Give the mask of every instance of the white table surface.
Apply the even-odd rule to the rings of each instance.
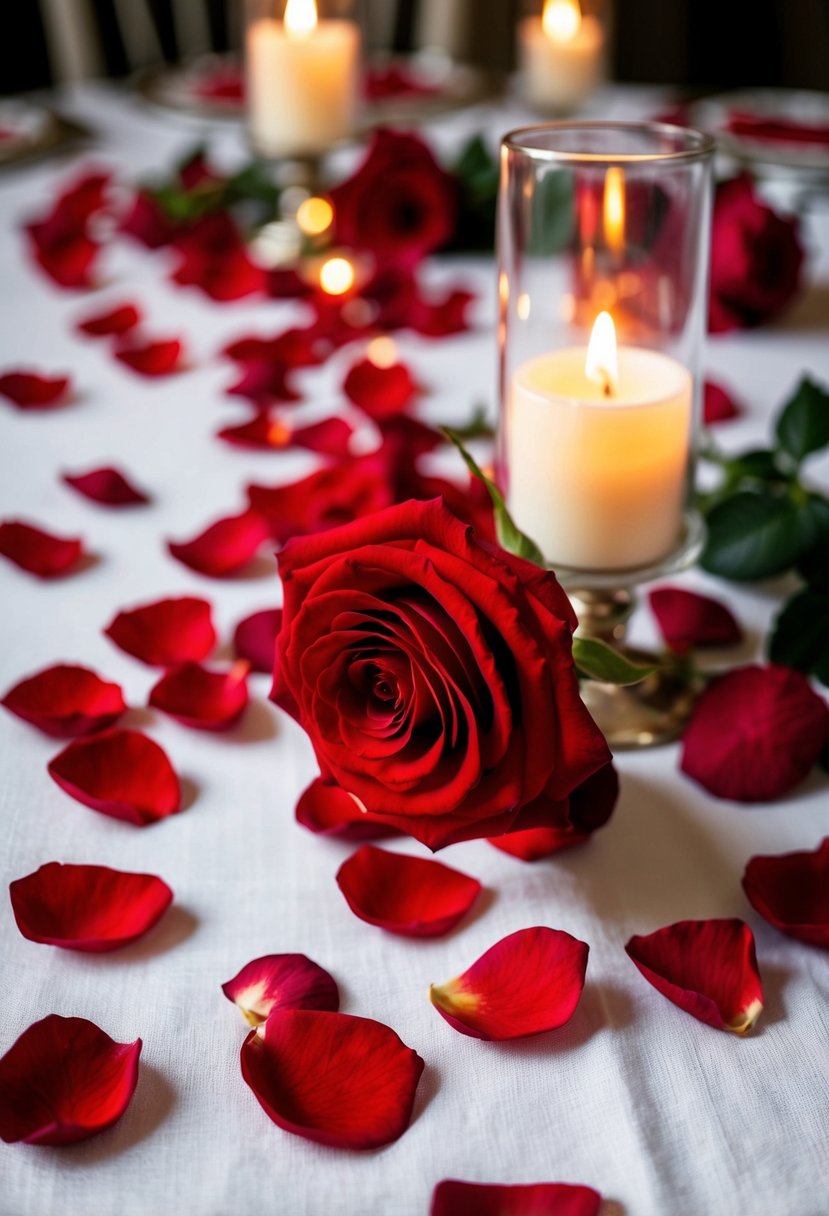
[[[388,936],[351,915],[333,879],[350,846],[312,837],[292,821],[296,798],[315,773],[310,745],[297,725],[266,701],[268,679],[257,675],[249,715],[229,736],[204,736],[140,708],[125,718],[163,744],[194,795],[185,813],[142,831],[100,816],[72,801],[50,780],[45,767],[60,746],[5,712],[0,718],[0,885],[51,861],[91,862],[158,873],[174,887],[176,904],[155,932],[120,953],[89,957],[28,942],[15,928],[10,906],[0,900],[0,1051],[47,1012],[88,1017],[120,1041],[144,1038],[140,1078],[132,1105],[115,1129],[69,1150],[0,1145],[1,1216],[226,1216],[231,1213],[408,1216],[427,1213],[432,1187],[443,1177],[504,1182],[559,1180],[592,1184],[628,1216],[826,1216],[829,1204],[829,963],[825,954],[776,934],[748,907],[738,880],[751,854],[813,847],[829,830],[829,787],[817,774],[778,805],[745,807],[714,800],[677,773],[678,747],[619,756],[623,792],[615,817],[587,847],[527,866],[479,841],[452,847],[440,857],[482,880],[488,891],[474,917],[444,939],[422,943]],[[23,516],[63,534],[82,534],[100,562],[78,576],[45,584],[0,561],[0,689],[56,661],[79,661],[122,683],[131,704],[143,704],[156,674],[116,649],[100,631],[120,608],[187,591],[211,599],[224,641],[242,615],[280,602],[276,575],[217,582],[191,573],[167,555],[162,539],[187,537],[241,505],[245,481],[291,479],[315,466],[313,455],[244,453],[213,438],[219,426],[246,415],[241,403],[222,396],[233,370],[213,355],[228,339],[252,330],[276,331],[296,319],[296,304],[244,302],[222,307],[165,282],[166,259],[121,242],[105,254],[106,287],[91,298],[55,288],[29,263],[19,223],[46,207],[74,162],[49,161],[0,176],[0,368],[25,364],[74,374],[78,404],[38,417],[0,406],[0,516]],[[241,1079],[237,1056],[246,1028],[218,986],[252,957],[302,950],[335,974],[346,1011],[386,1021],[426,1060],[411,1127],[398,1143],[364,1156],[329,1150],[284,1133],[269,1121]],[[538,923],[565,929],[591,944],[586,990],[571,1024],[553,1034],[511,1045],[487,1044],[456,1034],[428,1004],[427,984],[454,976],[505,934]],[[743,916],[755,931],[768,1004],[756,1032],[745,1041],[713,1030],[676,1009],[644,981],[622,951],[627,938],[684,917]],[[829,212],[809,219],[811,288],[784,323],[710,342],[706,365],[746,401],[745,417],[718,432],[729,449],[763,440],[769,416],[805,370],[829,380]],[[130,178],[168,165],[203,133],[228,166],[244,156],[236,131],[137,106],[110,90],[86,86],[63,106],[98,132],[91,159]],[[423,415],[436,420],[464,417],[475,400],[495,400],[494,276],[491,259],[472,259],[431,269],[434,280],[461,279],[479,291],[474,333],[436,343],[402,335],[401,352],[431,389]],[[72,320],[126,297],[142,303],[152,332],[186,335],[193,370],[153,382],[135,378],[97,345],[72,334]],[[61,485],[57,474],[113,462],[123,467],[156,498],[148,509],[119,513],[97,508]],[[779,601],[779,584],[734,590],[694,572],[683,582],[728,598],[750,633],[743,658],[753,657]],[[485,108],[443,121],[431,134],[443,150],[481,126],[493,139],[525,116]],[[329,414],[349,351],[304,376],[308,418]],[[647,95],[616,90],[596,105],[610,115],[646,113]],[[812,471],[827,484],[829,463],[822,458]],[[643,610],[636,629],[644,640],[652,628]],[[422,852],[401,839],[392,848]]]

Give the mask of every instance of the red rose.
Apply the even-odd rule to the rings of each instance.
[[[551,809],[610,759],[607,744],[581,701],[570,647],[576,616],[553,574],[482,542],[439,501],[404,503],[332,531],[288,542],[278,559],[284,587],[284,619],[277,643],[273,699],[308,731],[324,779],[352,793],[375,819],[408,833],[432,848],[507,831],[522,811]]]
[[[428,148],[417,136],[378,130],[363,164],[352,177],[329,192],[335,211],[335,241],[357,249],[364,249],[374,254],[379,262],[410,265],[447,242],[452,235],[456,210],[456,183],[438,164]]]
[[[796,294],[804,255],[800,241],[797,218],[782,217],[758,199],[749,176],[744,174],[719,186],[716,193],[713,216],[709,308],[709,331],[714,333],[760,325],[780,312]]]

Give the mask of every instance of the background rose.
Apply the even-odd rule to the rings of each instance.
[[[360,800],[368,812],[434,848],[465,839],[495,835],[509,830],[523,808],[564,807],[569,794],[610,759],[606,743],[581,701],[570,647],[576,617],[554,576],[525,561],[483,544],[439,501],[405,503],[327,533],[288,542],[279,558],[285,598],[283,625],[277,643],[273,698],[308,731],[324,780],[336,783]]]

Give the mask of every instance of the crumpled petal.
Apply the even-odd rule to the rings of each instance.
[[[473,1183],[450,1179],[440,1182],[433,1192],[430,1216],[598,1216],[602,1202],[602,1195],[589,1186],[560,1183],[540,1183],[528,1185],[506,1185]]]
[[[298,428],[281,418],[273,417],[265,410],[260,410],[245,423],[223,428],[217,432],[217,437],[233,445],[256,450],[280,451],[298,447],[324,455],[339,457],[348,452],[348,444],[354,429],[345,419],[334,417]]]
[[[98,337],[121,336],[134,328],[140,323],[142,318],[140,310],[136,305],[129,303],[110,308],[103,312],[89,316],[77,322],[76,327],[77,331],[89,337]]]
[[[718,383],[707,380],[704,383],[703,412],[703,421],[706,426],[715,425],[722,422],[731,420],[739,416],[742,411],[732,396],[723,386]]]
[[[400,413],[413,401],[418,391],[417,386],[407,366],[401,363],[395,363],[388,366],[379,366],[370,359],[366,358],[355,363],[349,370],[344,381],[343,388],[347,397],[375,421],[388,418]]]
[[[744,921],[734,918],[677,922],[646,935],[632,937],[625,946],[626,952],[643,976],[664,996],[697,1019],[713,1027],[742,1035],[751,1030],[763,1009],[763,990],[757,965],[753,933]]]
[[[150,706],[169,714],[184,725],[197,729],[216,731],[228,729],[238,720],[248,704],[247,674],[250,668],[245,660],[240,660],[225,672],[210,671],[197,663],[189,662],[168,670],[152,688],[148,702]]]
[[[328,1146],[356,1150],[374,1149],[395,1141],[405,1132],[411,1117],[416,1088],[425,1063],[418,1054],[403,1043],[392,1029],[374,1020],[333,1012],[314,1010],[276,1009],[261,1027],[250,1032],[241,1050],[242,1076],[269,1117],[284,1130]]]
[[[216,644],[217,637],[212,619],[210,602],[196,597],[185,596],[164,599],[119,612],[104,631],[119,648],[148,665],[167,667],[190,661],[199,661],[207,657]]]
[[[79,538],[68,538],[57,536],[20,520],[5,520],[0,523],[0,554],[22,569],[42,579],[47,579],[69,575],[84,556],[83,541]]]
[[[21,681],[5,694],[1,703],[11,712],[51,737],[72,738],[111,727],[127,709],[120,686],[104,680],[91,670],[79,665],[59,664],[44,669]]]
[[[172,901],[173,893],[167,884],[154,875],[119,871],[105,866],[64,864],[50,861],[33,873],[10,884],[9,891],[16,923],[22,935],[32,941],[84,952],[107,952],[126,946],[149,931],[160,920]]]
[[[547,811],[548,822],[524,828],[519,826],[525,817],[536,818],[533,806],[519,815],[516,829],[497,837],[489,838],[489,843],[501,851],[526,862],[531,862],[551,856],[560,851],[583,843],[590,839],[592,833],[606,824],[613,813],[619,795],[619,782],[617,773],[611,762],[595,773],[573,791],[565,804],[552,804]]]
[[[63,482],[87,498],[99,504],[117,507],[148,504],[151,500],[144,492],[136,487],[117,469],[110,467],[103,467],[78,475],[62,474]]]
[[[398,831],[381,822],[373,820],[364,810],[358,800],[338,786],[324,782],[321,778],[316,778],[301,795],[296,808],[296,819],[299,824],[315,834],[330,836],[353,841],[377,839],[399,835]]]
[[[119,347],[115,352],[115,357],[128,368],[137,374],[147,377],[155,377],[167,375],[179,370],[184,348],[182,340],[177,339],[163,339]]]
[[[138,1065],[142,1042],[140,1038],[129,1044],[118,1043],[88,1019],[51,1014],[27,1028],[0,1060],[0,1137],[7,1143],[21,1142],[42,1145],[66,1145],[87,1139],[113,1125],[124,1113],[132,1097],[138,1078]]]
[[[237,657],[248,661],[253,671],[272,674],[274,669],[275,643],[282,623],[282,608],[263,610],[252,614],[239,622],[234,632],[233,641],[234,652]]]
[[[247,1022],[252,1026],[258,1026],[266,1020],[274,1009],[283,1008],[337,1011],[339,1007],[339,991],[336,982],[328,972],[302,953],[266,955],[248,962],[233,978],[222,985],[224,995],[238,1006]]]
[[[210,525],[197,536],[186,542],[168,542],[168,549],[172,556],[196,572],[212,577],[225,577],[240,571],[251,562],[270,535],[268,527],[260,514],[253,510],[247,510],[237,516],[223,518]]]
[[[742,630],[728,607],[715,599],[678,587],[659,587],[649,591],[649,603],[666,644],[674,653],[683,654],[693,648],[732,646],[740,644],[743,638]]]
[[[0,375],[0,394],[21,410],[30,410],[49,409],[66,403],[71,383],[69,375],[51,376],[33,372],[16,370]]]
[[[430,1000],[449,1024],[463,1034],[490,1041],[508,1040],[540,1034],[563,1026],[572,1016],[580,998],[584,983],[589,946],[565,932],[540,925],[508,935],[488,950],[465,972],[444,984],[430,986]]]
[[[181,796],[178,778],[164,750],[150,738],[138,731],[116,728],[70,744],[49,763],[48,770],[54,781],[67,793],[85,806],[111,817],[144,826],[181,810]]]
[[[742,880],[743,887],[750,903],[764,920],[785,935],[812,945],[829,948],[829,836],[813,851],[801,851],[778,855],[761,855],[752,857],[747,864]]]
[[[337,873],[336,880],[351,910],[362,920],[402,936],[433,937],[447,933],[466,915],[481,891],[481,882],[434,860],[390,852],[365,844],[343,863]]]

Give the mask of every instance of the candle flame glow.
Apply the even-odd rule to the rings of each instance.
[[[301,231],[308,236],[318,236],[325,232],[332,224],[334,217],[333,207],[327,199],[314,196],[305,199],[300,205],[296,213],[296,221]]]
[[[366,350],[366,355],[369,361],[379,368],[384,369],[391,367],[397,362],[397,348],[394,340],[386,336],[379,336],[370,341]]]
[[[609,167],[605,176],[603,203],[603,218],[605,238],[608,248],[615,253],[621,253],[625,243],[625,186],[623,170],[617,166]]]
[[[588,345],[585,363],[585,373],[587,378],[602,387],[606,396],[611,396],[618,386],[618,369],[616,336],[614,323],[610,314],[603,310],[596,318]]]
[[[286,33],[291,37],[300,39],[309,36],[317,25],[317,12],[315,0],[287,0],[284,15],[284,24]]]
[[[542,16],[542,27],[545,34],[551,41],[563,43],[572,41],[578,33],[582,22],[582,15],[578,0],[545,0]]]
[[[320,270],[320,285],[327,294],[338,296],[347,293],[355,283],[355,273],[353,265],[345,257],[332,257],[324,262]]]

